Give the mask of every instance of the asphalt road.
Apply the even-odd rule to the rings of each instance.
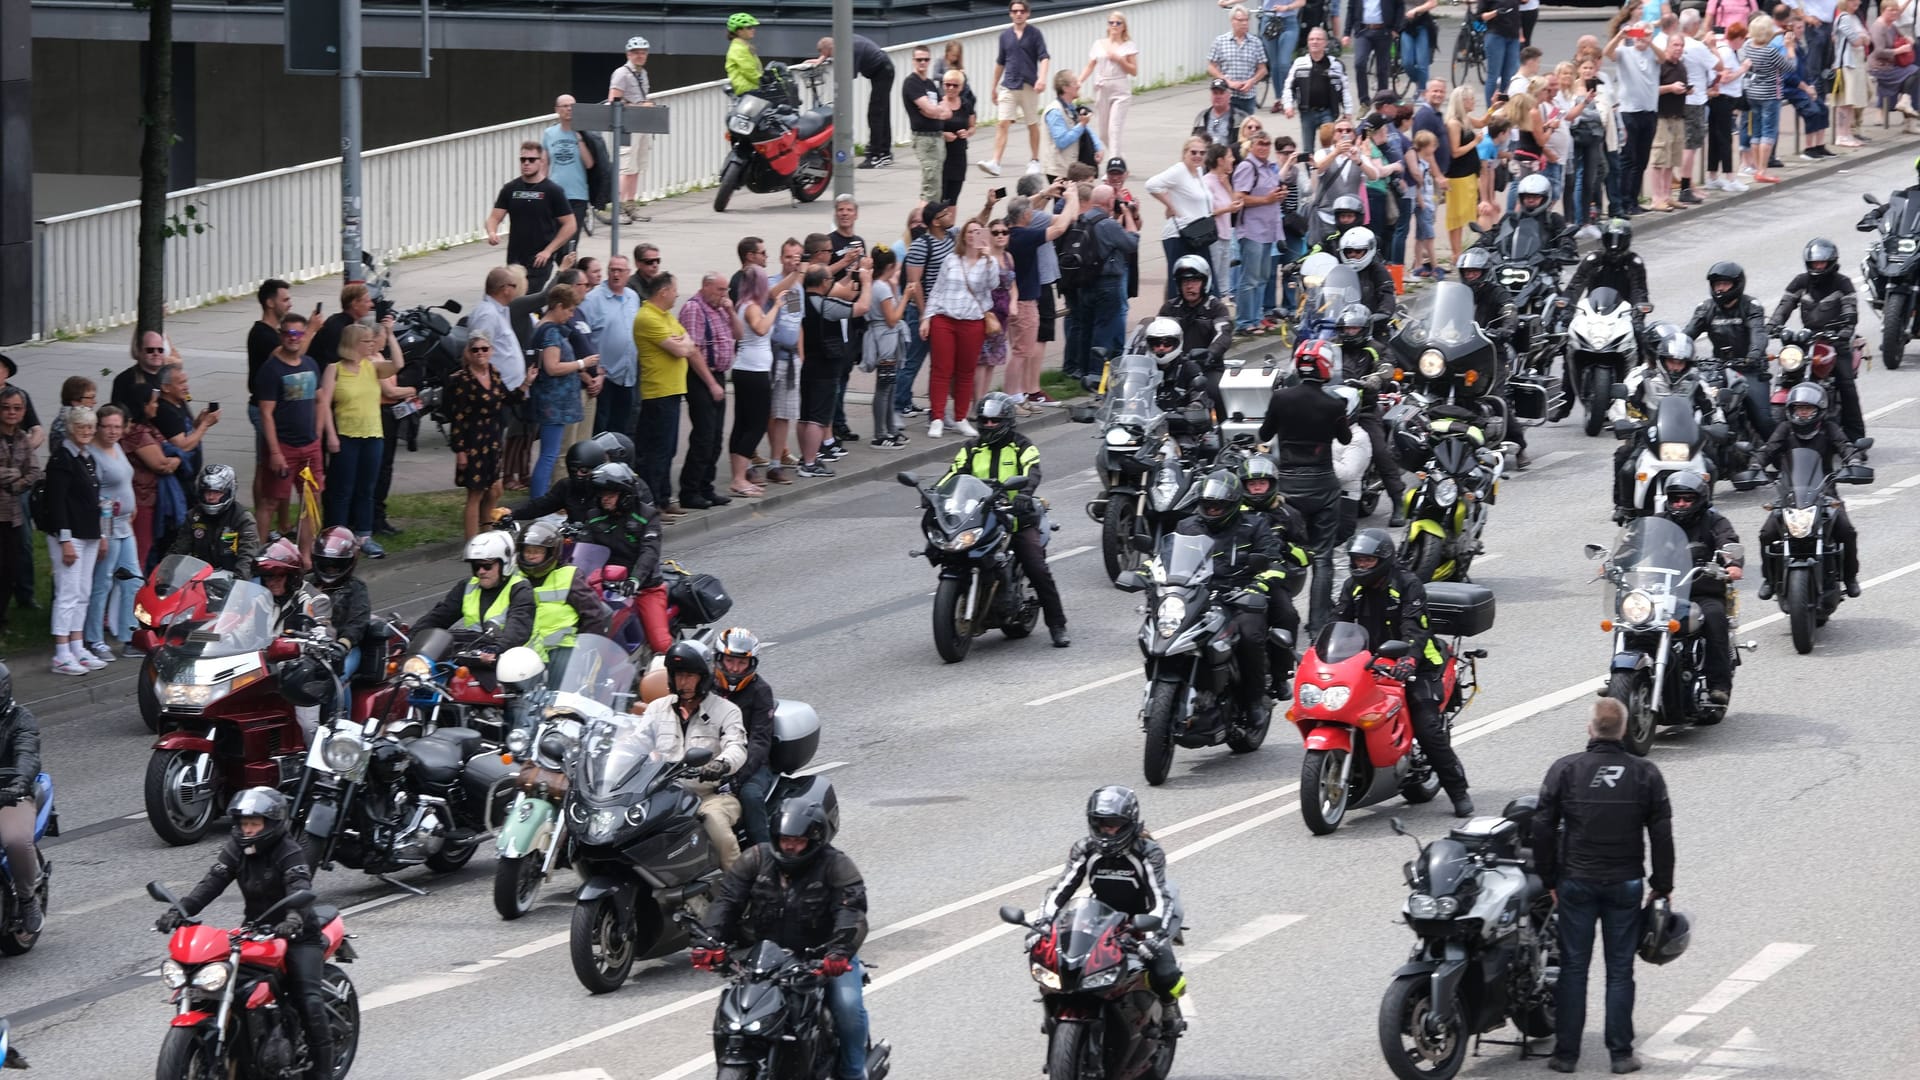
[[[1064,426],[1039,438],[1058,524],[1051,548],[1073,622],[1072,650],[989,638],[959,667],[938,661],[927,629],[932,574],[904,553],[919,544],[912,494],[879,480],[699,539],[672,555],[723,577],[738,600],[732,619],[774,642],[762,667],[780,694],[813,702],[828,724],[817,764],[830,766],[843,806],[842,844],[863,867],[872,897],[873,1025],[895,1048],[895,1076],[917,1080],[1035,1076],[1045,1051],[1016,936],[993,917],[999,903],[1033,904],[1077,832],[1085,793],[1104,782],[1135,783],[1186,895],[1192,1024],[1175,1075],[1190,1078],[1386,1076],[1373,1033],[1379,996],[1412,940],[1396,920],[1408,843],[1386,829],[1390,813],[1428,837],[1447,827],[1444,805],[1375,808],[1325,839],[1308,836],[1295,805],[1300,749],[1283,722],[1257,754],[1181,750],[1167,786],[1141,784],[1135,599],[1106,586],[1083,502],[1093,495],[1090,428]],[[1747,594],[1740,639],[1754,639],[1725,725],[1664,736],[1654,755],[1672,786],[1679,852],[1677,903],[1695,918],[1693,949],[1675,965],[1640,971],[1638,1025],[1651,1076],[1906,1078],[1920,1040],[1920,1000],[1906,965],[1919,812],[1908,795],[1920,713],[1895,678],[1912,661],[1920,559],[1905,543],[1920,516],[1920,370],[1863,377],[1881,486],[1848,492],[1863,538],[1866,596],[1842,607],[1809,657],[1794,655],[1782,618]],[[490,855],[453,877],[403,876],[432,890],[418,899],[351,871],[322,876],[325,898],[350,910],[365,1026],[357,1078],[683,1077],[709,1074],[707,1028],[718,980],[674,959],[647,965],[618,993],[594,999],[575,982],[565,955],[568,892],[556,886],[526,920],[503,925],[489,903]],[[213,847],[165,848],[136,815],[147,744],[130,702],[48,716],[44,741],[70,835],[54,845],[54,912],[38,950],[0,962],[0,1005],[40,1077],[92,1080],[149,1075],[169,1010],[153,973],[165,949],[140,886],[151,878],[186,884],[203,871]],[[1499,595],[1499,625],[1484,637],[1483,690],[1456,733],[1483,811],[1535,789],[1549,761],[1583,746],[1587,703],[1609,653],[1581,543],[1608,539],[1606,470],[1613,444],[1564,424],[1533,432],[1534,467],[1505,484],[1476,577]],[[1699,212],[1645,243],[1659,316],[1680,319],[1704,293],[1703,268],[1716,258],[1743,260],[1755,293],[1770,302],[1796,268],[1799,243],[1817,230],[1840,241],[1848,269],[1859,263],[1858,191],[1882,192],[1912,176],[1903,160],[1825,177],[1788,198]],[[381,578],[380,603],[414,615],[446,579],[414,569]],[[1536,1074],[1511,1048],[1489,1047],[1467,1070],[1478,1077]],[[1720,503],[1750,545],[1762,519],[1761,494],[1723,494]],[[1587,1041],[1588,1072],[1605,1059],[1596,1030]],[[209,911],[216,920],[238,909],[232,896]]]

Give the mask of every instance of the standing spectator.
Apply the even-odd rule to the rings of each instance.
[[[648,243],[642,243],[635,246],[633,255],[634,263],[634,272],[631,281],[644,301],[650,293],[653,282],[662,273],[662,259],[658,246]]]
[[[592,424],[594,435],[609,431],[625,434],[634,428],[635,392],[638,375],[637,353],[631,331],[642,301],[637,291],[629,286],[631,264],[625,255],[615,255],[608,260],[605,281],[593,287],[582,302],[579,314],[586,319],[598,351],[600,372],[603,379]]]
[[[903,265],[903,278],[910,308],[917,309],[916,330],[924,322],[927,304],[949,255],[953,252],[957,238],[952,234],[955,218],[954,204],[934,199],[923,206],[920,216],[926,230],[911,241]],[[924,333],[920,333],[925,352],[917,358],[911,351],[897,378],[896,406],[903,417],[915,415],[916,411],[911,398],[911,386],[917,374],[915,362],[931,354],[931,344]],[[942,419],[941,414],[930,405],[931,419]]]
[[[1754,181],[1761,183],[1779,183],[1780,178],[1766,171],[1778,137],[1781,87],[1795,69],[1790,38],[1784,55],[1770,47],[1775,34],[1775,23],[1768,15],[1758,15],[1749,23],[1749,39],[1741,54],[1746,64],[1745,91],[1753,137]],[[1878,70],[1875,75],[1885,94],[1888,83]],[[1884,25],[1891,32],[1891,24],[1876,19],[1875,28],[1876,35]],[[1886,11],[1899,9],[1892,7],[1883,9],[1883,20]]]
[[[1865,59],[1869,36],[1858,14],[1861,0],[1838,0],[1831,44],[1839,83],[1833,106],[1837,131],[1835,145],[1851,148],[1863,146],[1864,142],[1854,135],[1854,131],[1871,99]]]
[[[1434,252],[1436,199],[1441,173],[1434,155],[1439,142],[1430,131],[1421,131],[1414,134],[1416,178],[1410,185],[1414,191],[1414,210],[1415,214],[1413,276],[1432,279],[1437,277]]]
[[[1091,110],[1077,101],[1080,89],[1078,78],[1070,71],[1064,70],[1054,74],[1052,95],[1042,112],[1042,121],[1047,134],[1043,142],[1040,172],[1050,180],[1064,177],[1075,162],[1092,167],[1098,160],[1102,145],[1089,126]]]
[[[1258,109],[1255,88],[1266,78],[1268,71],[1264,45],[1250,34],[1251,16],[1245,6],[1235,5],[1230,12],[1230,31],[1216,37],[1210,48],[1208,58],[1208,72],[1214,79],[1227,81],[1232,94],[1232,106],[1237,111],[1251,113]]]
[[[56,441],[63,437],[66,416],[75,407],[97,408],[97,391],[95,383],[85,376],[73,375],[64,380],[61,387],[59,408],[49,433],[50,438]]]
[[[1273,329],[1263,318],[1264,309],[1261,299],[1274,264],[1273,247],[1285,241],[1282,206],[1288,187],[1292,158],[1276,160],[1272,151],[1272,137],[1263,131],[1253,138],[1248,157],[1235,166],[1231,175],[1231,189],[1239,194],[1243,207],[1236,241],[1239,251],[1240,274],[1234,315],[1241,333],[1266,333]]]
[[[898,279],[899,257],[891,246],[874,251],[872,270],[872,291],[867,318],[868,326],[862,338],[863,368],[870,357],[875,378],[875,388],[871,406],[874,425],[873,446],[884,449],[902,449],[909,440],[902,432],[900,419],[893,408],[894,385],[907,336],[903,320],[906,304]]]
[[[1463,251],[1463,232],[1467,224],[1476,219],[1479,202],[1479,160],[1477,152],[1480,137],[1473,111],[1476,105],[1475,88],[1463,85],[1453,89],[1447,98],[1445,115],[1446,137],[1443,141],[1448,147],[1451,163],[1442,170],[1447,180],[1445,225],[1450,239],[1450,257],[1456,260]]]
[[[23,581],[31,590],[35,574],[30,555],[23,565],[19,558],[19,536],[28,526],[24,509],[24,496],[41,475],[26,423],[27,402],[24,390],[11,386],[0,389],[0,636],[6,632],[8,602]]]
[[[799,464],[799,458],[790,451],[793,430],[800,418],[800,371],[803,363],[804,265],[801,242],[791,237],[783,242],[780,252],[781,279],[772,289],[772,301],[778,305],[772,333],[773,357],[771,418],[768,423],[769,459],[768,479],[775,483],[791,484],[793,477],[789,470]]]
[[[1008,386],[1004,374],[1009,355],[1007,327],[1010,318],[1015,274],[1007,243],[1010,229],[1003,220],[985,222],[989,237],[989,256],[998,268],[998,279],[992,290],[988,310],[993,317],[994,326],[984,336],[979,360],[975,370],[974,401],[982,400],[990,390],[994,370],[1003,370],[1002,387]]]
[[[1603,57],[1615,63],[1614,79],[1617,89],[1616,106],[1627,142],[1622,151],[1622,200],[1627,217],[1641,213],[1639,201],[1657,130],[1660,58],[1651,47],[1650,34],[1644,26],[1625,24],[1615,33],[1604,49]],[[1778,94],[1776,74],[1773,115],[1777,124]],[[1751,84],[1749,79],[1749,99],[1752,100]]]
[[[108,663],[117,658],[112,646],[117,640],[123,652],[130,641],[137,582],[116,580],[115,571],[123,569],[137,576],[141,571],[132,525],[136,508],[132,462],[119,444],[126,431],[127,412],[119,406],[109,405],[98,411],[95,437],[91,447],[104,510],[110,508],[111,519],[103,524],[106,546],[95,565],[84,628],[86,649]]]
[[[1586,1018],[1588,975],[1592,964],[1595,924],[1599,924],[1606,969],[1605,1041],[1614,1073],[1631,1073],[1642,1067],[1633,1050],[1634,960],[1642,929],[1642,907],[1647,894],[1668,899],[1674,887],[1675,852],[1672,834],[1672,811],[1663,775],[1650,759],[1629,753],[1623,742],[1628,719],[1625,706],[1611,697],[1594,703],[1586,752],[1561,757],[1546,772],[1532,824],[1532,849],[1539,876],[1556,898],[1561,968],[1556,990],[1556,1043],[1550,1063],[1555,1072],[1572,1073],[1580,1053]],[[1651,875],[1646,869],[1646,844],[1652,847]]]
[[[537,369],[529,396],[532,420],[539,433],[540,453],[530,478],[529,490],[536,499],[544,495],[550,487],[553,469],[562,451],[566,426],[581,421],[584,409],[582,401],[583,387],[590,392],[600,385],[595,356],[578,357],[567,329],[579,305],[579,292],[572,284],[557,284],[548,289],[546,310],[534,331],[532,345]]]
[[[176,475],[185,462],[184,458],[165,441],[150,415],[129,416],[129,424],[121,444],[135,466],[133,484],[135,499],[134,533],[137,557],[142,568],[150,565],[150,556],[157,538],[161,539],[160,550],[165,551],[167,537],[184,519],[187,509],[185,493]]]
[[[852,194],[842,194],[835,197],[833,213],[835,228],[826,236],[832,261],[829,266],[837,291],[859,287],[856,271],[861,260],[870,254],[866,241],[854,231],[859,215],[858,202]],[[858,363],[865,326],[865,319],[851,319],[841,324],[840,333],[848,348],[840,368],[834,408],[833,433],[834,459],[846,455],[846,444],[860,442],[860,436],[850,429],[845,410],[845,397],[852,372]]]
[[[634,434],[638,459],[636,470],[664,511],[678,512],[678,504],[668,505],[672,488],[671,465],[678,445],[680,421],[687,392],[689,359],[698,349],[672,311],[678,297],[672,274],[662,271],[654,279],[631,329],[639,359],[641,399],[639,417]]]
[[[738,303],[747,278],[752,270],[757,269],[765,275],[768,262],[768,255],[765,243],[759,236],[748,236],[741,239],[736,246],[736,253],[739,263],[739,268],[728,281],[728,295]]]
[[[340,336],[346,326],[369,319],[375,310],[375,304],[370,288],[363,283],[355,282],[343,286],[339,295],[340,310],[327,318],[317,327],[308,327],[313,334],[304,351],[323,368],[337,361]]]
[[[647,134],[628,134],[626,144],[618,149],[620,172],[618,193],[619,205],[602,214],[602,220],[610,221],[615,213],[623,224],[632,224],[638,215],[640,182],[650,156],[651,136]],[[644,36],[634,36],[626,42],[626,63],[615,69],[611,76],[608,94],[608,102],[620,101],[629,106],[651,106],[649,78],[645,68],[649,52],[649,42]]]
[[[1078,215],[1077,187],[1060,180],[1030,196],[1020,195],[1009,201],[1005,216],[1010,227],[1008,249],[1012,256],[1015,275],[1015,295],[1011,316],[1007,323],[1011,356],[1004,383],[1009,393],[1014,395],[1028,412],[1038,410],[1039,379],[1044,363],[1044,348],[1039,342],[1041,293],[1051,285],[1043,280],[1041,253],[1053,251],[1053,244]],[[1067,192],[1066,209],[1059,215],[1048,213],[1044,224],[1038,221],[1033,206],[1035,202],[1051,207],[1053,198],[1063,190]]]
[[[946,146],[938,197],[941,202],[955,203],[964,182],[968,156],[968,141],[975,131],[975,114],[964,93],[964,73],[953,71],[942,76],[942,96],[938,105],[947,117],[941,124],[941,138]]]
[[[51,449],[46,471],[47,494],[44,519],[36,523],[47,536],[53,583],[52,634],[55,646],[51,669],[56,674],[82,675],[105,666],[105,662],[86,650],[82,639],[94,568],[106,548],[102,525],[110,520],[110,510],[103,510],[96,466],[89,447],[95,433],[96,417],[92,409],[78,408],[69,414],[66,435]]]
[[[11,588],[14,593],[14,607],[35,612],[41,608],[34,594],[36,585],[33,569],[34,543],[26,498],[23,493],[16,500],[19,517],[26,527],[17,530],[14,539],[13,564],[22,570],[11,582],[0,578],[0,588]],[[30,395],[24,388],[16,387],[24,402],[24,414],[20,424],[30,449],[37,450],[47,441],[48,433],[37,414]],[[11,377],[17,374],[17,364],[8,356],[0,353],[0,391],[7,388]],[[139,345],[146,339],[143,334],[136,333],[134,337],[134,359],[140,361]],[[156,335],[164,350],[166,343]]]
[[[871,89],[868,103],[866,152],[865,159],[856,167],[863,169],[886,167],[893,163],[891,117],[891,95],[896,74],[894,66],[884,50],[869,38],[857,33],[852,35],[854,74],[869,81]],[[834,53],[834,38],[825,35],[817,42],[820,61],[831,61]]]
[[[1431,62],[1436,52],[1439,30],[1434,13],[1441,0],[1411,0],[1407,5],[1400,31],[1400,63],[1408,78],[1410,87],[1423,87],[1428,83]]]
[[[1476,6],[1481,18],[1488,24],[1485,39],[1487,81],[1485,90],[1491,105],[1496,96],[1506,93],[1510,81],[1519,70],[1523,35],[1522,22],[1519,12],[1521,0],[1477,0]]]
[[[1518,10],[1520,21],[1520,39],[1525,46],[1530,46],[1534,44],[1533,39],[1534,30],[1537,23],[1541,0],[1521,0]]]
[[[729,489],[732,495],[749,498],[764,495],[764,489],[752,481],[751,471],[758,447],[767,434],[772,410],[773,333],[780,305],[763,267],[749,264],[737,276],[739,285],[735,299],[742,331],[733,359],[734,417],[728,444],[731,479]],[[783,291],[798,284],[790,278],[783,278],[778,287]],[[780,467],[769,459],[772,468]]]
[[[1212,272],[1209,292],[1216,297],[1231,297],[1230,276],[1234,262],[1235,238],[1232,221],[1243,205],[1233,190],[1232,177],[1236,159],[1230,146],[1210,145],[1203,160],[1202,182],[1214,210],[1216,238],[1207,255]]]
[[[1091,81],[1094,95],[1093,113],[1095,133],[1108,154],[1120,155],[1125,122],[1132,98],[1131,82],[1138,72],[1138,45],[1132,41],[1125,12],[1115,8],[1107,13],[1106,36],[1094,41],[1090,48],[1088,62],[1077,78],[1082,85]]]
[[[1025,123],[1030,147],[1029,171],[1039,171],[1039,89],[1048,83],[1050,57],[1044,37],[1039,30],[1028,25],[1030,9],[1025,0],[1012,0],[1009,10],[1012,26],[1001,33],[998,42],[991,102],[999,110],[993,157],[979,165],[988,175],[999,176],[1010,130],[1015,123]]]
[[[931,344],[930,405],[930,437],[940,437],[948,425],[942,423],[951,394],[953,430],[970,439],[978,435],[968,419],[972,402],[973,370],[981,353],[985,336],[985,316],[991,309],[991,294],[999,279],[999,265],[990,253],[990,238],[984,225],[970,221],[962,230],[958,246],[945,258],[933,290],[927,296],[920,332]]]
[[[597,165],[587,140],[573,130],[572,115],[576,101],[572,95],[563,94],[556,98],[554,106],[556,121],[542,132],[541,143],[549,165],[549,178],[562,189],[577,229],[564,249],[572,251],[582,233],[590,229],[588,175]]]
[[[1073,341],[1077,335],[1083,343],[1076,375],[1089,376],[1100,374],[1087,348],[1107,349],[1117,356],[1123,339],[1129,259],[1138,251],[1139,233],[1126,227],[1115,213],[1115,188],[1108,183],[1092,187],[1090,198],[1091,206],[1081,216],[1092,229],[1102,263],[1095,284],[1081,290],[1069,328],[1068,357],[1074,357]],[[1188,146],[1194,146],[1198,140],[1190,140]]]
[[[494,345],[487,331],[470,328],[461,368],[449,376],[445,388],[445,406],[448,417],[447,441],[455,456],[455,486],[466,490],[466,500],[463,523],[466,540],[478,534],[482,522],[490,521],[494,505],[501,496],[500,471],[502,447],[503,417],[508,391],[490,362]]]
[[[265,447],[260,427],[260,414],[251,387],[258,370],[280,345],[280,321],[291,309],[290,285],[281,279],[269,279],[258,288],[256,295],[261,311],[260,318],[250,327],[246,343],[248,361],[247,382],[249,393],[247,409],[249,422],[254,427],[256,457],[264,457]],[[261,474],[256,470],[252,487],[253,502],[257,506],[260,501]],[[303,333],[301,344],[307,343]]]
[[[1614,129],[1614,114],[1610,90],[1603,87],[1597,75],[1597,62],[1588,58],[1579,63],[1573,83],[1573,91],[1581,96],[1584,106],[1569,124],[1572,153],[1567,165],[1565,212],[1569,224],[1582,226],[1582,237],[1593,238],[1598,234],[1597,222],[1599,210],[1607,204],[1603,201],[1609,137]],[[1713,123],[1726,123],[1726,151],[1731,152],[1731,106],[1723,115],[1718,111],[1722,97],[1710,98],[1710,129]],[[1712,141],[1710,137],[1709,168],[1713,167]],[[1712,179],[1707,186],[1718,188],[1721,182]]]
[[[510,305],[525,292],[526,278],[524,268],[509,265],[492,268],[485,278],[482,297],[468,318],[468,329],[486,334],[491,344],[489,359],[500,379],[503,390],[510,395],[517,395],[525,381],[526,369],[524,353],[518,344]]]
[[[1290,71],[1295,52],[1300,42],[1301,12],[1308,0],[1264,0],[1259,15],[1259,27],[1271,88],[1271,113],[1282,113],[1281,98],[1284,78]],[[1219,7],[1231,7],[1237,0],[1216,0]]]
[[[1443,172],[1450,163],[1452,158],[1444,112],[1448,95],[1448,86],[1443,79],[1433,79],[1425,82],[1422,97],[1413,110],[1412,126],[1414,133],[1427,132],[1434,136],[1436,145],[1436,163]]]
[[[935,198],[939,192],[946,154],[945,122],[951,114],[942,99],[942,84],[929,77],[928,72],[931,54],[927,46],[914,47],[912,54],[912,71],[902,82],[902,101],[908,118],[913,147],[920,170],[920,198],[925,201]],[[964,87],[964,73],[961,80]]]
[[[155,425],[171,446],[184,456],[188,476],[198,476],[204,457],[201,448],[205,435],[220,418],[218,410],[210,405],[195,416],[189,410],[188,403],[191,399],[189,380],[184,365],[170,362],[161,372],[161,391],[153,416]]]
[[[1708,0],[1705,11],[1708,26],[1716,33],[1724,33],[1737,23],[1743,25],[1760,9],[1757,0]]]
[[[1748,131],[1743,114],[1746,108],[1744,70],[1739,54],[1745,40],[1746,23],[1737,23],[1715,42],[1714,49],[1721,66],[1721,75],[1717,93],[1709,99],[1708,187],[1735,193],[1748,190],[1740,171],[1740,161],[1735,157],[1734,139],[1737,128],[1743,154],[1748,140]],[[1864,93],[1867,78],[1863,64],[1856,72]]]
[[[1040,408],[1057,405],[1056,401],[1040,389],[1039,379],[1044,363],[1047,344],[1057,339],[1058,314],[1055,287],[1060,278],[1057,247],[1052,241],[1038,245],[1035,254],[1038,277],[1037,302],[1037,334],[1028,366],[1027,402]],[[1016,187],[1017,192],[1031,200],[1031,215],[1026,224],[1049,229],[1068,201],[1062,192],[1071,188],[1077,197],[1078,184],[1061,181],[1051,187],[1052,195],[1042,195],[1048,188],[1045,177],[1029,175],[1021,178]],[[1106,165],[1110,169],[1118,162],[1124,174],[1124,160],[1112,156]],[[1067,217],[1068,225],[1077,215],[1077,200],[1075,214]],[[1067,226],[1063,223],[1060,227],[1062,234]],[[1016,360],[1019,347],[1016,342]]]
[[[520,176],[503,186],[484,225],[489,245],[500,245],[499,227],[504,220],[510,225],[506,263],[525,267],[529,290],[537,291],[544,286],[553,269],[553,258],[568,245],[579,226],[566,191],[547,176],[547,154],[542,142],[528,141],[522,143],[519,152]]]
[[[382,443],[380,465],[374,491],[374,515],[373,530],[375,535],[395,535],[402,531],[388,520],[388,500],[390,493],[399,437],[405,425],[405,420],[394,415],[394,408],[415,398],[413,388],[401,386],[396,375],[380,379]],[[376,352],[386,353],[404,370],[405,358],[398,344],[390,316],[379,325]]]
[[[687,404],[689,424],[688,444],[680,475],[680,504],[687,509],[703,509],[727,504],[732,498],[715,490],[716,474],[722,447],[726,406],[726,384],[735,359],[736,342],[745,332],[737,306],[726,294],[725,279],[719,272],[708,272],[702,277],[700,289],[683,304],[678,316],[697,348],[688,361],[701,386],[690,388]]]
[[[1167,267],[1172,267],[1179,258],[1187,254],[1209,255],[1208,244],[1193,243],[1182,234],[1190,225],[1213,214],[1212,202],[1201,180],[1202,169],[1209,144],[1208,138],[1196,135],[1188,138],[1183,146],[1182,158],[1148,180],[1145,189],[1166,208],[1166,220],[1161,233],[1161,241]],[[1165,299],[1172,299],[1175,293],[1173,278],[1168,274]]]
[[[1831,86],[1822,82],[1821,75],[1838,67],[1837,59],[1833,54],[1833,29],[1837,8],[1836,0],[1801,0],[1796,5],[1800,27],[1797,33],[1803,65],[1809,83],[1818,84],[1809,91],[1823,106]]]
[[[1354,73],[1358,86],[1358,98],[1365,99],[1369,97],[1367,70],[1370,59],[1375,69],[1377,91],[1392,90],[1393,40],[1408,19],[1403,0],[1348,0],[1346,22],[1347,34],[1342,43],[1353,47]]]
[[[324,501],[325,525],[351,528],[368,558],[384,558],[384,550],[372,539],[374,492],[380,470],[383,435],[381,424],[381,381],[399,372],[398,345],[392,345],[393,359],[381,359],[377,354],[381,336],[375,328],[356,323],[342,331],[336,363],[327,365],[322,374],[319,393],[319,422],[331,457]]]
[[[142,415],[156,396],[161,383],[161,372],[168,362],[169,350],[163,335],[156,331],[146,331],[139,334],[135,363],[118,374],[113,382],[110,401],[127,408],[136,416]],[[16,373],[10,358],[4,365],[9,376]],[[30,416],[30,427],[39,428],[38,416]]]
[[[964,47],[962,40],[956,36],[948,39],[943,47],[941,58],[934,62],[931,71],[931,79],[937,84],[941,83],[947,71],[958,71],[962,73],[967,95],[972,103],[977,104],[977,99],[965,74]]]
[[[799,381],[801,462],[797,474],[803,477],[824,477],[834,475],[819,459],[822,445],[828,443],[841,371],[853,346],[844,328],[848,320],[864,317],[870,304],[871,261],[861,257],[854,279],[834,284],[830,268],[819,261],[807,267],[803,278],[804,302],[801,325],[802,356]]]
[[[927,354],[927,345],[918,333],[919,300],[907,286],[905,262],[915,241],[928,232],[922,221],[926,203],[922,202],[909,209],[902,238],[890,245],[899,261],[901,269],[895,288],[905,298],[906,308],[902,320],[907,335],[903,354],[895,376],[893,406],[897,418],[901,420],[917,415],[921,411],[912,398],[913,385]],[[1034,174],[1025,174],[1018,183],[1027,184]]]
[[[1698,10],[1689,9],[1680,14],[1677,36],[1682,38],[1682,62],[1686,69],[1688,86],[1683,110],[1684,130],[1684,148],[1679,166],[1677,203],[1698,206],[1703,200],[1691,190],[1691,179],[1694,175],[1699,150],[1706,145],[1709,91],[1718,79],[1719,59],[1708,45],[1699,39],[1704,32],[1704,23]]]
[[[281,343],[250,383],[259,411],[261,436],[264,448],[257,460],[255,516],[263,529],[293,535],[298,509],[292,502],[292,493],[302,469],[310,469],[316,484],[323,488],[322,423],[318,411],[321,371],[317,361],[305,355],[306,319],[291,313],[280,324]]]
[[[1280,99],[1288,118],[1299,116],[1302,126],[1301,146],[1314,146],[1320,125],[1333,121],[1339,115],[1356,111],[1354,92],[1341,61],[1328,53],[1329,40],[1325,31],[1316,27],[1307,34],[1307,54],[1295,59],[1283,85]]]

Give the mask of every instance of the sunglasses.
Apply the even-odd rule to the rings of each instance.
[[[307,332],[303,330],[281,330],[281,336],[292,339],[300,339],[304,337]]]
[[[491,346],[477,345],[469,347],[469,352],[478,355],[491,353]]]
[[[1009,235],[1009,230],[1005,229],[991,229],[989,231],[992,236],[1005,236]]]
[[[913,63],[918,64],[930,63],[930,57],[913,57]]]
[[[163,355],[168,351],[163,347],[149,347],[142,350],[146,355]]]
[[[498,560],[475,560],[470,562],[470,568],[476,575],[483,571],[491,570],[496,571],[501,569],[502,563]]]
[[[639,260],[641,265],[659,265],[662,260],[658,257]]]

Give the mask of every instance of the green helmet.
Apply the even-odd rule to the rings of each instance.
[[[728,32],[732,33],[742,29],[759,25],[759,20],[751,14],[743,12],[738,12],[729,16],[726,26]]]

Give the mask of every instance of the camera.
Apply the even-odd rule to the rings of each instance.
[[[1083,118],[1089,116],[1092,111],[1090,107],[1084,104],[1080,104],[1075,107],[1076,116]]]
[[[384,299],[375,300],[374,309],[374,318],[376,322],[382,321],[394,312],[396,305],[395,301]]]

